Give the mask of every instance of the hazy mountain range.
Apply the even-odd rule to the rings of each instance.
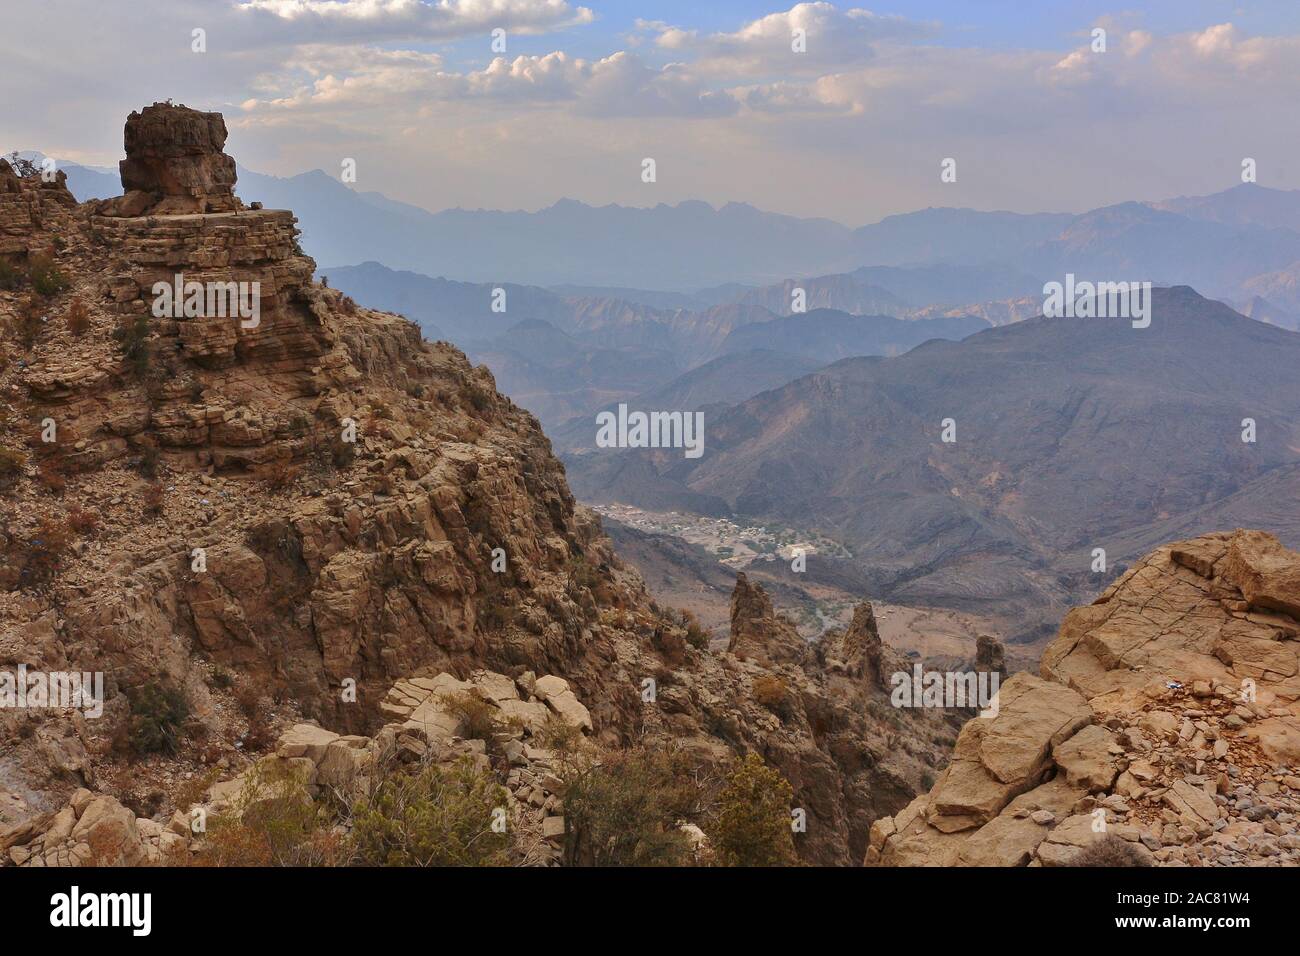
[[[850,546],[874,593],[900,602],[998,610],[1010,616],[1078,601],[1106,578],[1090,573],[1091,549],[1105,547],[1113,567],[1158,541],[1240,523],[1266,525],[1290,543],[1300,543],[1300,349],[1300,335],[1254,321],[1185,287],[1156,291],[1151,328],[1135,330],[1127,320],[1038,318],[974,334],[959,342],[931,341],[896,358],[850,358],[710,414],[704,457],[687,460],[680,450],[591,450],[594,426],[587,426],[587,447],[565,456],[571,484],[583,499],[782,522],[823,531]],[[1242,442],[1242,421],[1254,419],[1259,440]],[[1039,619],[1021,620],[1020,637],[1035,637]],[[942,422],[955,421],[956,442],[941,441]]]
[[[778,522],[822,531],[847,545],[857,558],[836,560],[833,575],[896,601],[977,609],[1005,616],[1021,639],[1033,639],[1068,603],[1085,598],[1105,579],[1089,572],[1091,548],[1105,547],[1113,567],[1167,539],[1236,524],[1268,527],[1290,543],[1300,543],[1300,520],[1289,505],[1300,491],[1300,337],[1291,331],[1300,312],[1300,195],[1245,184],[1212,196],[1121,204],[1084,213],[1027,215],[932,208],[854,230],[828,221],[773,216],[746,206],[691,203],[637,210],[564,201],[537,213],[425,211],[347,188],[319,171],[283,180],[240,171],[242,198],[296,209],[306,245],[332,284],[363,302],[416,318],[429,338],[447,338],[492,370],[502,390],[538,416],[567,461],[574,489],[584,499]],[[1158,291],[1152,328],[1134,331],[1126,321],[1041,319],[1043,281],[1071,272],[1082,278],[1195,284]],[[621,402],[647,409],[706,411],[706,455],[690,461],[677,452],[591,451],[595,413]],[[77,194],[118,192],[114,175],[68,167]],[[939,442],[940,421],[957,420],[957,443]],[[1256,420],[1259,442],[1240,441],[1244,418]]]
[[[970,305],[1031,294],[1067,271],[1111,279],[1140,279],[1162,284],[1192,284],[1201,291],[1245,308],[1257,296],[1265,301],[1255,309],[1290,325],[1300,313],[1295,281],[1300,272],[1300,194],[1246,183],[1210,196],[1123,203],[1083,213],[1024,214],[938,207],[897,215],[855,229],[829,220],[778,215],[735,202],[716,208],[698,200],[650,207],[590,206],[567,198],[536,212],[450,209],[435,213],[389,199],[378,192],[352,189],[318,169],[283,179],[240,168],[238,193],[269,207],[294,209],[300,220],[305,248],[327,270],[374,260],[392,269],[497,286],[508,283],[553,287],[558,295],[623,300],[654,308],[700,310],[732,300],[761,305],[779,314],[788,290],[744,290],[743,285],[787,287],[789,279],[853,275],[839,296],[820,290],[807,304],[866,314],[899,314],[909,308]],[[72,190],[80,199],[121,193],[115,172],[63,163]],[[877,267],[937,265],[960,268],[944,281],[921,285]]]

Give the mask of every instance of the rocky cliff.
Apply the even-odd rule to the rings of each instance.
[[[77,205],[61,183],[0,162],[0,315],[11,330],[0,350],[0,667],[105,674],[104,714],[95,719],[64,709],[0,710],[0,845],[33,845],[41,816],[71,806],[58,827],[117,812],[97,795],[129,802],[149,833],[170,818],[171,789],[210,770],[238,774],[272,744],[250,715],[284,728],[306,719],[337,735],[374,734],[390,716],[380,706],[394,684],[417,675],[556,674],[583,700],[593,741],[608,749],[649,737],[672,739],[706,762],[754,751],[782,770],[809,822],[795,846],[809,862],[846,863],[861,860],[872,820],[902,807],[944,762],[945,716],[892,713],[878,675],[879,638],[867,611],[841,650],[795,644],[761,589],[738,584],[733,655],[691,646],[683,618],[651,604],[638,577],[620,565],[593,514],[577,507],[537,420],[498,394],[490,373],[447,345],[424,342],[411,321],[371,310],[312,279],[315,264],[299,249],[293,213],[244,206],[236,197],[221,116],[158,103],[127,119],[122,198]],[[136,703],[159,687],[178,688],[189,703],[185,745],[162,757],[134,758],[124,748]],[[256,315],[189,306],[188,284],[256,295]],[[646,678],[657,681],[657,697],[644,699]]]
[[[1131,862],[1173,865],[1296,865],[1300,858],[1300,556],[1261,531],[1211,534],[1161,548],[1133,567],[1090,605],[1070,611],[1043,657],[1040,676],[1016,673],[1002,687],[996,716],[972,719],[961,731],[949,766],[929,793],[918,796],[900,813],[874,823],[866,863],[881,865],[1069,865],[1082,862],[1105,841],[1123,840],[1122,856]]]

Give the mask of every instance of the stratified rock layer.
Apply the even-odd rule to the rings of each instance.
[[[805,861],[842,865],[862,859],[872,819],[901,808],[943,764],[951,726],[943,713],[895,713],[881,687],[883,649],[868,605],[848,631],[809,648],[759,588],[738,581],[731,655],[691,646],[682,617],[654,606],[637,575],[618,562],[593,513],[577,507],[537,420],[497,393],[491,374],[446,344],[429,343],[401,316],[368,310],[312,278],[316,265],[300,250],[291,212],[245,208],[234,198],[219,117],[157,104],[129,120],[125,197],[77,205],[61,182],[0,173],[0,237],[20,255],[45,254],[68,282],[37,299],[0,289],[0,321],[39,309],[31,345],[0,340],[0,483],[0,666],[104,673],[103,716],[0,710],[0,830],[21,834],[30,821],[65,806],[79,788],[127,800],[141,767],[130,757],[131,697],[156,684],[181,688],[192,709],[185,747],[151,767],[148,784],[163,793],[215,765],[233,771],[257,759],[252,712],[272,701],[281,720],[312,721],[332,735],[374,733],[390,718],[388,689],[411,675],[441,673],[458,680],[482,669],[513,682],[540,673],[527,698],[493,698],[527,728],[552,715],[583,729],[600,748],[644,741],[679,745],[716,770],[742,753],[759,752],[788,778],[808,827],[794,842]],[[259,318],[158,308],[158,283],[258,287]],[[59,839],[40,845],[40,860],[81,862],[79,844]],[[32,429],[46,420],[55,423],[50,442]]]

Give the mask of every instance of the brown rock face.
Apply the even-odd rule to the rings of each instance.
[[[117,207],[126,215],[203,213],[233,211],[240,205],[234,195],[236,161],[223,152],[227,131],[222,114],[201,112],[177,105],[156,103],[130,115],[125,125],[124,140],[126,158],[119,164],[126,201]]]
[[[758,752],[789,779],[808,823],[795,848],[810,863],[847,864],[861,860],[872,820],[901,808],[943,764],[948,724],[936,713],[893,713],[876,683],[827,667],[760,589],[741,577],[735,594],[731,656],[691,646],[682,620],[653,606],[639,578],[619,563],[593,514],[577,507],[537,420],[497,394],[491,374],[448,345],[423,342],[416,326],[399,316],[371,311],[312,281],[314,263],[298,247],[292,212],[238,208],[220,117],[157,104],[128,121],[127,197],[78,207],[63,185],[0,168],[0,241],[52,256],[68,287],[40,303],[47,316],[28,349],[0,340],[0,447],[10,468],[0,476],[0,667],[103,672],[106,698],[102,717],[0,710],[0,738],[11,779],[0,780],[0,839],[29,862],[37,859],[31,817],[66,804],[76,786],[118,788],[132,773],[121,742],[130,732],[132,694],[153,682],[183,688],[208,744],[236,770],[258,756],[232,743],[249,728],[222,724],[240,709],[213,675],[338,732],[373,731],[383,723],[385,693],[397,681],[488,669],[546,701],[501,700],[525,724],[554,711],[609,748],[637,739],[685,746],[704,763],[725,767],[736,754]],[[259,321],[214,312],[157,309],[157,287],[178,277],[201,286],[258,285]],[[157,834],[109,809],[95,841],[130,860]],[[833,637],[850,667],[865,672],[881,648],[868,605],[847,633]],[[79,803],[40,844],[41,861],[78,862],[85,855],[71,831],[84,809]],[[68,547],[51,560],[41,518],[67,534]],[[190,773],[207,773],[189,742],[175,758]],[[34,438],[29,425],[49,418],[58,425],[55,442]],[[12,320],[17,297],[0,292],[0,319]],[[661,680],[654,705],[640,698],[645,678]],[[86,313],[80,333],[63,319],[76,305]]]
[[[1002,685],[997,717],[973,719],[961,731],[952,763],[929,794],[919,796],[902,814],[876,821],[866,862],[885,865],[1072,865],[1082,851],[1110,832],[1130,843],[1138,856],[1167,865],[1300,864],[1300,839],[1294,823],[1300,800],[1300,647],[1300,556],[1261,531],[1208,534],[1157,550],[1132,568],[1091,605],[1071,610],[1042,660],[1041,678],[1017,673]]]
[[[979,635],[977,639],[975,665],[977,671],[993,673],[998,673],[1002,678],[1006,677],[1008,672],[1005,660],[1005,650],[1001,642],[996,638],[990,635]]]
[[[8,160],[0,158],[0,255],[25,255],[43,250],[36,238],[47,222],[58,222],[68,209],[76,205],[75,200],[66,187],[66,173],[60,170],[48,183],[38,174],[20,176]]]
[[[806,643],[798,634],[793,624],[775,612],[769,596],[760,584],[751,584],[744,573],[739,573],[731,600],[731,631],[727,652],[744,657],[752,657],[761,661],[799,661],[806,655]]]

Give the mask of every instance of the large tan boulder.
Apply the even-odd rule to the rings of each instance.
[[[1281,612],[1293,618],[1300,618],[1300,554],[1284,547],[1274,536],[1261,531],[1238,531],[1232,538],[1221,566],[1223,577],[1240,589],[1247,602],[1254,608]]]
[[[330,745],[339,739],[339,734],[324,729],[316,725],[303,723],[296,725],[284,733],[279,739],[276,754],[284,758],[305,757],[318,764],[325,756]]]

